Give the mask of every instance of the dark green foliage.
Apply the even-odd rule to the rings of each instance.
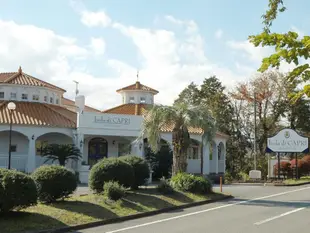
[[[46,161],[52,160],[51,161],[53,162],[57,160],[61,166],[65,166],[66,161],[70,159],[74,160],[78,160],[81,158],[82,158],[80,150],[75,145],[71,144],[49,144],[51,145],[47,145],[43,150],[43,154],[42,156],[47,158]]]
[[[75,174],[68,169],[62,166],[56,165],[49,166],[42,166],[35,170],[32,175],[31,175],[35,182],[37,187],[39,199],[40,201],[49,203],[54,202],[58,199],[67,197],[75,191],[77,187],[77,180]]]
[[[146,161],[142,158],[138,156],[128,155],[126,156],[121,156],[119,159],[129,164],[133,167],[135,179],[134,178],[134,183],[132,187],[132,188],[137,189],[139,186],[144,185],[145,185],[148,179],[150,174],[150,170],[148,165]]]
[[[35,183],[31,177],[23,173],[13,170],[4,169],[0,169],[0,212],[6,212],[10,211],[14,209],[18,209],[25,208],[29,206],[37,204],[37,192]]]
[[[132,187],[134,183],[135,179],[134,170],[131,165],[117,158],[109,157],[111,158],[104,158],[94,165],[90,171],[89,178],[89,184],[90,188],[98,193],[102,192],[103,190],[104,183],[110,181],[117,181],[121,185],[127,188]]]
[[[125,188],[118,183],[119,182],[111,181],[107,181],[109,182],[105,182],[104,185],[103,190],[104,188],[104,194],[111,200],[116,201],[120,199],[125,196]]]
[[[158,180],[162,177],[171,177],[171,172],[173,160],[173,153],[167,142],[166,142],[162,140],[161,146],[160,150],[156,153],[153,152],[150,147],[146,147],[145,150],[145,157],[147,161],[151,164],[152,172],[152,179],[154,180]]]
[[[201,176],[195,176],[191,174],[183,173],[178,173],[178,174],[172,177],[171,180],[172,187],[173,187],[178,190],[182,191],[195,193],[204,194],[210,193],[212,191],[212,187],[211,182],[207,179]]]
[[[170,194],[174,192],[174,190],[169,181],[170,180],[168,180],[163,177],[164,178],[161,178],[159,183],[157,187],[157,189],[160,193],[165,194]]]
[[[226,170],[224,177],[224,184],[231,184],[232,183],[233,179],[232,175],[228,172]]]
[[[309,58],[309,49],[310,37],[306,35],[301,37],[298,33],[291,31],[284,33],[271,33],[270,29],[274,20],[275,20],[280,12],[284,12],[286,8],[283,3],[283,0],[269,0],[269,6],[266,12],[263,16],[263,20],[264,28],[263,32],[256,35],[249,36],[249,41],[256,47],[260,46],[264,47],[266,46],[270,46],[274,47],[274,53],[269,56],[264,58],[258,71],[263,72],[272,67],[279,68],[284,61],[290,64],[293,63],[297,66],[290,71],[287,75],[288,80],[292,83],[304,84],[304,88],[295,95],[296,99],[306,94],[309,98],[310,94],[310,85],[308,81],[310,80],[310,66],[305,62],[303,62]]]
[[[2,207],[5,201],[5,193],[4,188],[2,184],[2,182],[0,182],[0,214],[2,211]]]

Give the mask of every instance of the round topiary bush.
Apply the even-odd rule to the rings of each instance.
[[[0,208],[0,212],[7,212],[14,209],[19,209],[28,207],[37,203],[37,191],[35,183],[33,179],[29,176],[21,172],[15,171],[17,170],[0,169]]]
[[[134,178],[134,183],[132,187],[132,188],[136,189],[140,186],[146,184],[150,174],[150,170],[148,165],[146,161],[142,158],[137,156],[129,155],[125,156],[118,158],[129,164],[133,167],[135,179]]]
[[[121,185],[127,188],[132,187],[134,183],[134,171],[131,165],[117,158],[110,157],[112,158],[106,158],[101,160],[93,166],[91,170],[89,176],[89,185],[91,189],[98,193],[103,191],[104,183],[110,181],[116,181]]]
[[[210,193],[212,190],[212,186],[211,182],[207,179],[203,177],[199,176],[195,176],[191,174],[185,173],[178,173],[178,174],[172,177],[171,179],[171,183],[174,188],[181,191],[204,194]]]
[[[46,165],[38,168],[32,173],[32,177],[37,185],[38,195],[40,201],[49,203],[54,202],[58,199],[62,199],[73,193],[77,187],[77,182],[76,177],[74,173],[68,169],[62,166],[56,165]]]
[[[104,194],[111,200],[116,201],[120,199],[125,196],[125,191],[124,187],[117,182],[113,181],[107,181],[109,182],[105,182],[104,185],[103,190],[104,188]]]

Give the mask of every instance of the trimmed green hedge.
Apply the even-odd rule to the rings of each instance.
[[[76,176],[73,172],[66,168],[62,166],[56,165],[46,165],[38,168],[34,171],[32,175],[31,175],[35,182],[37,187],[39,200],[43,202],[54,202],[58,199],[61,199],[67,197],[75,191],[77,187],[77,181]]]
[[[0,169],[0,212],[6,212],[10,211],[14,209],[19,209],[28,207],[37,204],[37,191],[35,183],[33,179],[29,176],[21,172],[15,171],[17,170]]]
[[[150,170],[148,165],[146,161],[142,158],[138,156],[130,155],[126,155],[128,156],[123,156],[118,159],[120,159],[125,162],[131,165],[133,169],[135,178],[134,177],[134,182],[132,188],[137,189],[139,186],[144,185],[145,185],[148,179],[150,174]]]
[[[90,171],[89,178],[89,185],[91,189],[98,193],[103,192],[104,183],[110,181],[115,181],[126,188],[133,187],[135,182],[135,176],[133,167],[129,164],[118,158],[111,157],[109,158],[105,158],[100,161],[94,165]]]
[[[191,174],[185,173],[178,173],[178,174],[172,177],[170,182],[173,187],[178,190],[182,191],[195,193],[202,194],[206,194],[212,192],[212,186],[211,182],[207,179],[203,177],[199,176],[195,176]]]

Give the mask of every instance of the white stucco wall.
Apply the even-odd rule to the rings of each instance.
[[[20,170],[24,171],[25,169],[28,153],[28,149],[29,141],[27,137],[26,136],[16,132],[12,132],[12,139],[11,144],[16,146],[17,151],[11,153],[11,167]],[[3,131],[1,132],[0,133],[0,167],[7,168],[8,164],[9,138],[9,131]]]
[[[50,97],[54,98],[52,104],[56,104],[56,99],[59,99],[59,105],[61,101],[61,97],[63,93],[64,92],[49,89],[44,87],[21,86],[14,84],[15,85],[7,84],[2,84],[0,87],[0,92],[4,92],[4,98],[0,100],[11,100],[22,101],[33,102],[51,103],[50,101]],[[28,100],[22,100],[22,94],[28,94]],[[33,99],[33,95],[39,95],[39,99],[38,101],[34,101]],[[14,99],[11,98],[11,93],[16,93],[16,98]],[[44,96],[47,96],[47,101],[45,102],[44,100]]]
[[[134,97],[134,103],[138,104],[141,103],[140,98],[143,97],[144,97],[146,101],[145,103],[148,104],[153,104],[154,102],[154,95],[151,93],[139,91],[126,91],[121,93],[122,98],[122,102],[123,104],[132,103],[131,101],[130,103],[130,97]]]
[[[47,141],[50,143],[65,144],[72,144],[73,142],[71,135],[72,135],[72,129],[61,128],[41,127],[32,127],[13,125],[12,132],[12,145],[17,145],[17,152],[11,152],[11,167],[23,171],[27,171],[30,156],[34,158],[35,167],[42,165],[45,159],[35,154],[36,152],[35,148],[35,144],[36,140],[40,140]],[[0,125],[0,167],[8,167],[8,156],[9,134],[9,125]],[[33,147],[33,153],[29,150]],[[46,163],[50,164],[51,162]]]

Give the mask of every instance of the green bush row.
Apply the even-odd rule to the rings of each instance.
[[[136,189],[140,186],[145,184],[148,178],[150,173],[148,164],[143,158],[136,156],[129,155],[116,158],[112,157],[108,158],[104,158],[94,165],[91,170],[89,176],[89,185],[91,189],[98,193],[102,192],[104,189],[104,185],[106,182],[113,181],[118,182],[122,187]]]
[[[56,165],[50,166],[42,166],[37,169],[30,175],[25,174],[16,170],[0,169],[0,213],[7,212],[14,209],[16,210],[37,204],[38,200],[42,202],[53,202],[60,198],[64,198],[73,193],[77,187],[77,182],[75,174],[71,171],[64,167]]]
[[[185,173],[179,173],[177,174],[171,178],[170,182],[173,188],[174,188],[178,190],[188,192],[200,194],[206,194],[212,192],[212,186],[211,182],[207,179],[201,176],[196,176],[191,174]]]

